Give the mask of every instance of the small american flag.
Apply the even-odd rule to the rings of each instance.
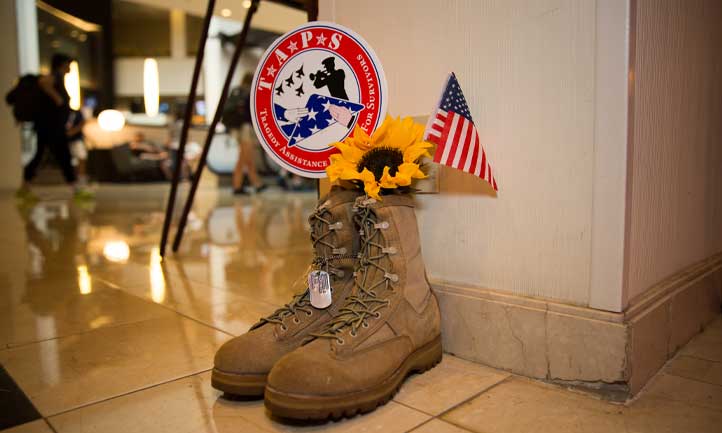
[[[447,79],[441,98],[434,113],[430,117],[425,132],[424,139],[437,145],[434,162],[452,167],[474,175],[485,180],[498,192],[498,187],[485,151],[480,142],[479,136],[460,86],[453,71]]]

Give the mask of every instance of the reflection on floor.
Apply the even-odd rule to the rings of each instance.
[[[518,377],[446,355],[441,365],[424,375],[411,378],[392,402],[371,414],[324,425],[288,425],[268,416],[261,401],[227,401],[209,386],[209,372],[215,350],[229,337],[243,332],[256,321],[290,299],[291,294],[303,288],[299,280],[311,257],[306,219],[315,204],[315,194],[288,194],[271,191],[258,196],[234,199],[226,192],[200,190],[181,251],[161,263],[157,246],[167,190],[162,186],[101,187],[94,205],[74,204],[62,189],[42,189],[40,203],[19,207],[11,195],[0,197],[2,257],[0,264],[0,362],[45,418],[8,430],[14,432],[235,432],[312,431],[447,432],[713,432],[722,424],[722,320],[718,320],[702,335],[694,340],[656,377],[637,400],[627,405],[610,404],[586,395]]]

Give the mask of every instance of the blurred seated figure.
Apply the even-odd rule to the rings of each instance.
[[[143,160],[158,161],[161,169],[168,180],[172,179],[172,175],[173,165],[178,153],[178,142],[173,140],[172,136],[165,146],[162,146],[147,140],[142,132],[136,132],[128,145],[135,156]],[[192,142],[187,142],[181,169],[181,180],[189,178],[191,171],[191,165],[196,164],[200,154],[199,144]]]
[[[131,150],[134,155],[142,159],[155,160],[163,160],[169,157],[168,153],[165,149],[146,139],[144,132],[135,132],[132,138],[128,143]]]
[[[131,151],[138,159],[149,161],[158,161],[158,166],[163,173],[165,179],[172,179],[172,164],[173,162],[171,152],[164,148],[146,139],[145,135],[141,132],[136,132],[128,144]]]
[[[167,150],[171,152],[172,159],[174,158],[179,148],[182,128],[183,124],[183,117],[184,105],[178,105],[173,115],[169,116],[171,119],[168,124],[168,140],[165,146]],[[197,167],[202,149],[198,143],[187,140],[184,151],[184,160],[181,173],[181,179],[189,178],[191,173],[194,172]]]
[[[147,159],[137,156],[128,142],[109,149],[111,167],[107,174],[106,178],[100,180],[115,182],[154,182],[167,180],[166,170],[163,169],[164,161],[160,159]]]

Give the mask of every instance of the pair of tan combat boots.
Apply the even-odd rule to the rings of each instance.
[[[285,418],[321,420],[368,412],[390,400],[408,374],[425,371],[438,363],[442,356],[439,307],[426,279],[412,199],[406,195],[385,196],[381,202],[355,192],[334,187],[309,218],[315,255],[313,267],[328,273],[332,289],[332,304],[324,309],[312,306],[308,289],[268,317],[262,319],[245,334],[227,341],[217,352],[212,377],[212,387],[234,396],[264,396],[266,406],[273,415]]]

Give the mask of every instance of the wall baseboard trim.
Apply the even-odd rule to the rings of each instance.
[[[650,289],[645,296],[635,300],[624,313],[613,313],[541,299],[525,297],[482,288],[468,287],[441,281],[432,281],[432,287],[437,296],[442,314],[442,337],[445,351],[462,358],[530,377],[573,387],[586,389],[611,400],[623,400],[632,396],[687,342],[720,313],[720,302],[722,287],[722,254],[717,254],[685,269]]]

